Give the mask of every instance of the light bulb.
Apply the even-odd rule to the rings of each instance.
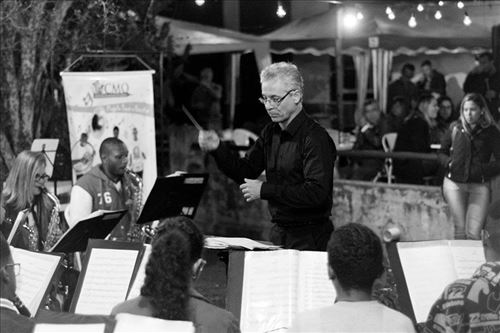
[[[412,14],[408,22],[409,27],[413,28],[417,26],[417,22],[415,16]]]
[[[277,8],[276,15],[281,18],[285,17],[286,15],[287,14],[282,5],[281,2],[278,2],[278,6]]]
[[[439,6],[443,6],[444,5],[444,1],[439,1],[438,4]]]
[[[436,20],[440,20],[442,17],[442,15],[440,11],[438,10],[437,9],[434,16]]]
[[[385,12],[387,15],[388,15],[393,12],[390,6],[387,6]]]
[[[424,10],[424,7],[420,2],[417,7],[417,9],[420,13],[421,12]]]
[[[464,8],[464,3],[462,1],[458,1],[457,3],[457,7],[460,9]]]
[[[468,14],[466,13],[468,12],[465,12],[463,21],[464,25],[469,26],[472,22]]]
[[[357,20],[363,20],[364,16],[362,12],[361,11],[357,11],[356,16]]]
[[[388,18],[391,20],[394,20],[395,18],[395,14],[392,12],[388,14]]]
[[[355,15],[351,13],[347,13],[344,17],[343,20],[345,27],[350,28],[356,27],[358,20]]]
[[[195,0],[196,5],[201,6],[203,6],[205,4],[205,0]]]

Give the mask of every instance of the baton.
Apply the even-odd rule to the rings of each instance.
[[[182,105],[182,109],[183,111],[190,120],[194,126],[199,130],[197,131],[204,131],[204,130],[201,126],[187,109],[184,105]]]

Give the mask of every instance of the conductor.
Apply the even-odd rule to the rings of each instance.
[[[198,140],[201,148],[211,153],[221,171],[238,183],[245,199],[249,202],[260,199],[267,200],[273,224],[270,238],[273,243],[282,245],[286,248],[324,251],[333,228],[330,218],[332,203],[333,175],[334,162],[336,158],[336,147],[326,131],[305,113],[302,105],[303,93],[303,79],[297,67],[291,63],[279,62],[266,67],[260,74],[262,96],[259,100],[265,107],[272,121],[263,130],[259,138],[243,158],[221,141],[215,131],[200,131]],[[266,181],[257,179],[264,170],[266,174]]]

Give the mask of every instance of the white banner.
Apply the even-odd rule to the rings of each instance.
[[[128,168],[143,176],[143,198],[147,197],[155,181],[157,175],[153,92],[152,71],[108,72],[61,72],[63,81],[72,153],[73,175],[80,175],[86,172],[93,166],[101,163],[99,155],[99,148],[102,141],[106,138],[116,136],[126,144],[129,152],[129,159]]]

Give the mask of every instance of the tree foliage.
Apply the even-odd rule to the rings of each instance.
[[[4,0],[0,2],[0,36],[2,43],[0,54],[0,101],[0,181],[4,180],[17,153],[29,147],[33,139],[41,136],[67,138],[67,126],[63,94],[58,73],[68,66],[80,53],[98,50],[167,50],[165,31],[159,33],[154,24],[155,13],[170,6],[173,0]],[[116,62],[103,62],[100,66],[125,66]]]

